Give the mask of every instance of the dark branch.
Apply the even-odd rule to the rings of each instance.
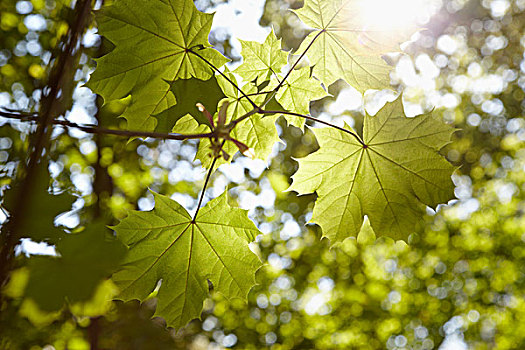
[[[141,131],[121,130],[102,128],[96,125],[88,124],[82,125],[65,120],[53,120],[52,124],[70,128],[76,128],[86,133],[108,135],[131,137],[147,137],[159,139],[180,140],[195,139],[199,139],[212,137],[216,134],[212,132],[208,133],[190,134],[179,134],[169,133],[149,132]],[[38,122],[38,116],[24,114],[11,113],[0,111],[0,117],[19,120],[26,122]]]

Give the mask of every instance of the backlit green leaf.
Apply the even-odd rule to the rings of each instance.
[[[117,234],[130,248],[121,270],[114,274],[113,279],[121,291],[120,297],[124,300],[136,299],[143,300],[154,290],[160,280],[162,281],[158,294],[158,302],[155,315],[165,318],[168,325],[177,328],[184,326],[191,320],[200,316],[204,301],[208,294],[208,280],[212,283],[215,290],[228,297],[246,298],[248,292],[255,283],[254,273],[261,265],[256,255],[251,252],[248,245],[260,232],[248,218],[245,210],[229,207],[226,193],[211,201],[200,210],[195,222],[182,206],[168,197],[154,193],[156,206],[152,212],[132,212],[115,227]]]
[[[445,203],[454,197],[453,186],[451,179],[453,167],[439,154],[439,150],[449,142],[454,129],[444,124],[430,113],[413,118],[407,118],[404,113],[400,96],[396,101],[387,104],[374,117],[366,116],[364,121],[363,144],[350,134],[331,128],[313,129],[320,146],[319,150],[299,160],[299,170],[293,177],[293,183],[290,189],[302,194],[317,192],[318,196],[311,221],[320,225],[324,235],[334,243],[357,235],[363,223],[363,216],[368,215],[372,227],[378,236],[389,236],[395,239],[407,239],[408,235],[414,231],[424,212],[424,205],[434,207],[441,203]]]
[[[303,69],[292,71],[290,75],[276,94],[276,98],[280,105],[288,111],[303,114],[309,114],[310,102],[327,96],[327,92],[322,87],[319,81],[311,77],[310,76],[310,69],[303,68]],[[285,115],[285,119],[291,124],[302,129],[304,127],[305,119],[300,117]],[[277,86],[278,82],[274,81],[271,86]]]
[[[116,45],[114,50],[97,61],[97,68],[86,85],[103,97],[106,102],[124,97],[131,93],[132,99],[131,104],[123,115],[128,121],[129,129],[153,130],[157,121],[151,116],[175,105],[176,101],[171,89],[176,80],[195,78],[207,81],[213,74],[213,70],[206,62],[189,51],[193,51],[219,68],[228,60],[217,51],[209,47],[208,36],[214,15],[199,12],[191,0],[174,0],[160,1],[138,0],[122,0],[114,2],[97,13],[97,19],[100,33]]]
[[[361,92],[371,89],[378,89],[389,88],[390,84],[389,74],[391,67],[381,58],[381,54],[398,49],[398,44],[409,39],[410,30],[386,30],[379,25],[366,23],[366,16],[361,15],[364,0],[306,0],[303,8],[295,11],[303,23],[315,29],[302,43],[297,54],[301,54],[308,49],[307,54],[314,68],[314,75],[328,86],[337,80],[341,78]]]
[[[246,81],[255,81],[259,83],[269,79],[273,74],[274,76],[280,73],[282,68],[287,62],[287,53],[281,50],[281,40],[276,37],[273,30],[268,36],[263,44],[252,41],[241,41],[242,49],[241,54],[243,58],[243,63],[234,71]]]

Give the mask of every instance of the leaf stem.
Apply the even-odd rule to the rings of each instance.
[[[228,129],[233,129],[237,124],[255,114],[260,112],[262,109],[259,107],[256,108],[248,112],[242,116],[236,119],[231,121],[227,126]]]
[[[267,104],[275,95],[278,91],[284,84],[292,72],[297,66],[312,46],[315,41],[319,38],[321,34],[325,32],[325,29],[322,29],[312,40],[300,56],[294,63],[290,69],[285,76],[273,90],[271,95],[265,100],[261,106],[263,109]]]
[[[329,122],[324,121],[311,116],[301,114],[293,112],[285,111],[284,111],[261,110],[260,113],[265,114],[282,114],[300,117],[306,119],[323,124],[352,135],[361,145],[365,146],[365,144],[359,136],[355,133],[347,129],[338,126]]]
[[[250,103],[254,108],[258,108],[258,107],[252,99],[234,82],[225,74],[221,71],[214,65],[208,60],[201,55],[190,49],[188,49],[188,52],[193,54],[209,65],[213,70],[217,72],[222,76],[244,96]]]
[[[269,91],[263,91],[255,93],[246,94],[246,96],[256,96],[260,95],[273,93],[273,90]],[[237,99],[239,101],[244,98],[246,97],[244,96],[242,96]]]
[[[198,213],[201,207],[204,196],[210,179],[213,172],[214,167],[219,157],[220,156],[215,156],[213,160],[209,170],[208,171],[202,191],[199,200],[196,211],[193,217],[192,222],[194,224],[195,224]],[[221,150],[224,145],[226,140],[223,140],[222,144],[221,144],[220,148]]]
[[[281,83],[281,81],[278,74],[270,67],[271,68],[269,68],[274,77],[276,78],[279,83]]]
[[[319,31],[315,37],[312,40],[300,56],[294,63],[281,82],[281,83],[278,84],[274,90],[276,92],[280,89],[291,73],[296,67],[300,62],[307,52],[312,46],[315,41],[319,38],[321,34],[325,32],[324,28],[323,30]]]

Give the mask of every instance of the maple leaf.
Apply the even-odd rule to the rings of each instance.
[[[234,71],[246,81],[254,81],[257,83],[261,83],[269,79],[272,74],[279,74],[282,68],[287,62],[287,53],[281,50],[281,39],[277,39],[272,29],[263,44],[257,42],[240,40],[242,47],[241,54],[243,58],[243,63]]]
[[[372,227],[377,234],[389,236],[395,239],[407,239],[408,235],[414,231],[424,212],[424,205],[434,207],[441,203],[445,203],[454,197],[454,187],[450,177],[454,167],[439,154],[439,150],[449,142],[454,129],[440,121],[430,113],[407,119],[404,113],[400,96],[396,101],[386,104],[375,117],[365,116],[362,142],[358,137],[334,128],[313,129],[320,146],[319,150],[299,160],[299,169],[294,175],[290,189],[302,194],[316,192],[318,196],[313,213],[312,222],[319,224],[322,228],[324,237],[328,237],[333,243],[341,241],[350,236],[356,236],[362,226],[364,214],[368,216]]]
[[[316,30],[309,34],[306,39],[302,42],[297,54],[301,54],[307,50],[307,54],[313,66],[314,75],[328,85],[341,78],[361,92],[371,89],[381,89],[390,87],[390,81],[389,74],[392,68],[381,58],[381,54],[396,50],[401,42],[408,40],[412,30],[408,29],[398,30],[385,30],[379,26],[364,22],[365,17],[360,16],[362,2],[368,0],[306,0],[303,8],[295,11],[303,23]]]
[[[163,280],[157,295],[158,301],[155,315],[165,318],[168,326],[179,328],[185,325],[192,319],[199,317],[202,310],[203,302],[208,294],[208,279],[213,285],[214,289],[227,297],[246,298],[248,292],[255,283],[255,272],[262,265],[256,255],[250,251],[248,245],[260,232],[248,218],[245,210],[229,207],[226,193],[211,201],[199,211],[196,220],[192,219],[186,210],[178,203],[163,195],[153,193],[156,203],[153,212],[132,212],[114,228],[118,236],[129,247],[129,251],[120,271],[113,275],[113,280],[121,291],[120,298],[124,300],[136,299],[143,300],[154,290],[158,282]]]
[[[303,68],[298,70],[293,70],[277,93],[275,97],[281,106],[288,111],[303,114],[310,114],[310,101],[318,100],[328,95],[328,93],[324,90],[319,81],[310,76],[310,69]],[[300,128],[304,130],[305,119],[300,117],[286,115],[284,116],[288,123]],[[279,84],[274,78],[269,87],[274,88]]]
[[[176,99],[170,89],[177,79],[189,79],[193,77],[202,80],[208,80],[213,74],[213,70],[206,62],[190,51],[195,52],[217,67],[229,61],[217,51],[211,48],[208,41],[213,15],[199,12],[191,0],[148,1],[144,0],[119,0],[99,11],[96,16],[100,33],[117,46],[108,54],[97,60],[97,68],[87,84],[94,92],[102,96],[106,102],[124,97],[131,93],[131,104],[122,116],[127,119],[129,129],[146,130],[153,130],[157,120],[152,116],[176,104]]]

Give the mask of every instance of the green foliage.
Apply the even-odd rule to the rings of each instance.
[[[28,265],[30,273],[30,277],[25,291],[25,295],[37,302],[38,306],[45,311],[52,311],[61,309],[65,300],[71,303],[90,300],[96,288],[102,280],[108,277],[116,270],[125,254],[125,247],[113,237],[103,223],[99,222],[90,224],[83,232],[64,235],[56,245],[56,249],[59,257],[48,256],[32,257],[29,261]]]
[[[92,76],[87,86],[103,97],[106,102],[132,95],[131,104],[123,115],[127,120],[129,129],[153,130],[158,122],[150,115],[157,114],[176,104],[175,97],[171,91],[172,86],[177,79],[189,79],[193,77],[204,80],[213,76],[213,71],[208,64],[191,52],[193,50],[217,67],[227,62],[226,58],[210,47],[207,37],[212,23],[213,15],[201,13],[195,7],[192,0],[174,1],[143,1],[118,1],[100,11],[97,16],[100,33],[117,46],[114,50],[98,60],[98,68]]]
[[[158,303],[155,315],[163,317],[169,326],[178,328],[186,325],[188,321],[199,316],[208,292],[208,281],[212,283],[214,289],[228,297],[245,298],[250,288],[255,284],[254,273],[261,265],[259,260],[250,250],[248,245],[259,232],[243,210],[232,208],[227,204],[227,198],[225,194],[208,203],[198,214],[194,221],[181,205],[165,196],[154,193],[156,205],[152,212],[133,212],[115,227],[118,237],[129,247],[129,251],[120,271],[114,274],[113,279],[122,292],[119,297],[124,300],[137,299],[144,300],[155,288],[162,278],[162,283],[157,293]]]
[[[326,92],[321,86],[319,81],[310,76],[310,69],[302,69],[298,70],[293,70],[290,75],[284,83],[282,88],[278,91],[275,97],[278,102],[285,110],[301,114],[309,114],[310,110],[310,102],[320,99],[328,95]],[[300,117],[288,115],[284,118],[289,122],[288,123],[304,130],[305,119]],[[279,83],[275,77],[270,86],[276,87]],[[279,81],[283,79],[281,75]]]
[[[250,41],[241,41],[242,47],[241,54],[243,58],[243,63],[234,72],[238,74],[246,81],[253,81],[260,84],[271,78],[271,76],[280,73],[282,68],[287,62],[287,54],[281,50],[281,40],[276,37],[273,30],[268,36],[263,44]]]
[[[382,89],[391,87],[389,75],[391,68],[380,56],[380,54],[396,50],[399,43],[408,40],[410,32],[406,33],[398,30],[386,30],[361,22],[365,19],[355,14],[360,13],[361,1],[335,0],[306,0],[303,8],[295,12],[304,24],[315,29],[302,43],[297,54],[306,53],[312,62],[314,75],[327,85],[331,84],[341,78],[361,92],[371,89]]]
[[[96,18],[100,33],[114,45],[111,51],[97,60],[97,68],[86,85],[104,98],[106,104],[126,98],[127,107],[122,114],[131,130],[188,133],[213,133],[211,137],[201,139],[196,157],[209,172],[205,187],[215,166],[231,161],[237,149],[244,153],[251,149],[255,158],[267,160],[278,137],[275,125],[278,113],[263,110],[266,105],[278,104],[288,123],[304,129],[311,102],[327,95],[320,82],[311,76],[312,72],[328,86],[341,76],[362,90],[388,86],[388,68],[380,56],[383,51],[395,48],[375,31],[358,33],[352,26],[343,28],[347,14],[356,8],[353,2],[310,1],[297,13],[306,24],[318,29],[304,41],[298,53],[309,55],[314,63],[312,68],[296,69],[297,61],[288,73],[281,74],[288,57],[274,33],[270,33],[264,43],[242,41],[243,63],[234,71],[247,82],[242,82],[226,68],[218,70],[228,60],[210,46],[207,39],[213,16],[199,12],[190,0],[181,1],[119,1],[102,8]],[[336,242],[358,233],[366,213],[375,229],[395,237],[406,237],[422,214],[418,202],[434,206],[451,198],[450,166],[436,153],[448,140],[449,130],[428,117],[409,120],[405,118],[399,98],[394,107],[387,107],[375,118],[365,120],[364,141],[356,142],[352,137],[359,138],[352,130],[346,135],[335,129],[315,131],[321,148],[313,157],[320,160],[306,159],[294,179],[293,188],[302,193],[317,191],[320,197],[314,211],[314,221],[320,224],[325,236]],[[156,208],[150,213],[133,212],[115,228],[119,238],[130,248],[121,268],[113,277],[123,300],[146,299],[160,283],[156,314],[165,318],[168,325],[179,328],[200,315],[208,290],[207,281],[227,297],[245,297],[254,282],[254,275],[259,263],[247,246],[259,232],[245,214],[227,206],[225,193],[202,209],[194,220],[181,205],[155,192]],[[50,293],[36,294],[38,288],[45,289],[49,284],[40,285],[46,273],[53,277],[47,281],[60,286],[59,275],[72,275],[80,262],[74,260],[65,272],[58,268],[61,261],[71,259],[80,241],[71,236],[62,239],[57,245],[61,258],[32,258],[27,295],[46,309],[59,309],[65,298],[73,301],[84,300],[92,294],[96,282],[114,266],[114,259],[89,272],[81,296],[63,286],[63,292],[50,297]],[[428,172],[439,170],[437,185],[428,180]],[[441,128],[440,132],[422,133],[419,127]],[[368,41],[364,48],[357,44],[364,34]],[[94,257],[78,255],[81,264]],[[395,150],[382,150],[395,143]],[[330,181],[322,175],[328,170]],[[345,178],[352,173],[350,182]]]
[[[400,96],[396,101],[389,103],[374,117],[365,117],[362,142],[356,135],[329,128],[313,130],[320,145],[320,150],[305,158],[300,160],[299,171],[294,175],[291,189],[303,194],[317,191],[318,197],[311,222],[319,224],[323,230],[323,234],[334,243],[343,241],[347,237],[356,236],[363,223],[363,215],[367,215],[376,233],[399,239],[407,239],[409,234],[415,231],[416,225],[421,219],[424,212],[424,205],[434,207],[441,203],[445,203],[454,197],[451,178],[453,167],[437,152],[448,143],[454,130],[436,119],[431,113],[413,118],[406,118]]]
[[[417,52],[416,74],[424,74],[426,64],[442,72],[433,82],[444,101],[453,95],[459,106],[406,118],[401,96],[371,117],[363,109],[332,116],[330,105],[347,83],[365,95],[364,102],[379,100],[387,93],[368,89],[405,89],[391,84],[392,67],[384,57],[409,38],[413,30],[385,30],[357,15],[365,1],[313,0],[298,1],[268,0],[262,23],[277,23],[264,42],[242,41],[241,62],[235,71],[223,66],[228,60],[208,43],[228,55],[232,46],[210,30],[213,15],[199,12],[191,0],[107,1],[91,24],[104,38],[90,50],[80,46],[77,74],[66,85],[77,86],[74,108],[59,121],[72,120],[85,111],[101,127],[127,132],[131,139],[111,136],[101,129],[92,135],[54,128],[49,145],[38,158],[50,167],[39,174],[37,190],[26,198],[29,219],[20,224],[19,236],[54,245],[58,256],[14,256],[11,279],[0,295],[0,349],[31,349],[51,345],[57,349],[114,348],[195,348],[218,347],[295,349],[372,348],[437,348],[455,321],[472,348],[516,349],[525,346],[523,327],[517,320],[524,318],[523,121],[522,56],[523,7],[513,1],[512,16],[498,17],[488,11],[490,1],[468,5],[475,9],[453,15],[469,25],[429,26],[434,38],[421,31],[406,48],[407,54]],[[27,30],[19,2],[9,1],[0,5],[0,27],[6,34],[0,38],[0,88],[25,112],[39,112],[43,102],[41,86],[47,85],[45,66],[61,55],[60,36],[69,30],[72,16],[68,1],[31,0],[32,13],[45,17],[48,28],[38,33]],[[13,198],[17,199],[34,136],[24,121],[7,122],[1,127],[0,158],[6,216],[14,215]],[[462,92],[462,80],[477,77],[503,78],[501,92]],[[433,106],[425,100],[419,86],[405,91],[404,98],[427,111]],[[21,49],[37,42],[41,43],[42,57],[19,54]],[[57,110],[69,109],[70,89],[65,88]],[[189,134],[200,141],[160,140],[175,137],[168,133]],[[439,208],[455,196],[450,176],[455,168],[457,202]],[[459,47],[454,53],[445,52],[441,44],[451,40]],[[267,167],[240,157],[238,151],[264,161]],[[228,206],[232,201],[251,208],[249,219],[246,211]],[[85,85],[103,98],[84,98]],[[389,63],[411,58],[388,54]],[[101,222],[114,224],[117,240]],[[196,1],[200,9],[220,1]],[[314,31],[307,35],[297,18]],[[505,51],[494,47],[504,37]],[[201,208],[205,196],[217,197]],[[75,197],[74,211],[63,217],[56,216],[71,209]],[[93,74],[91,57],[99,57]],[[437,41],[442,29],[449,36]],[[444,0],[453,9],[461,5]],[[342,118],[352,124],[339,127]],[[199,212],[193,220],[190,208]],[[428,46],[438,42],[439,50]]]

